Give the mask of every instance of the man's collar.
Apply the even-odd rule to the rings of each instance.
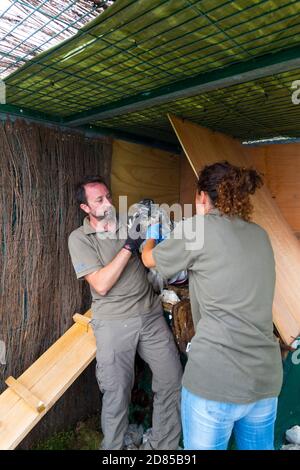
[[[86,216],[83,221],[83,229],[85,234],[91,234],[96,233],[96,230],[90,225],[88,216]]]

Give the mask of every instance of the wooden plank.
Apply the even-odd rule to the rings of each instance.
[[[34,386],[36,378],[41,379],[42,375],[47,373],[50,368],[54,367],[56,363],[60,360],[60,355],[61,351],[67,352],[72,346],[82,335],[82,328],[79,328],[74,325],[63,335],[44,353],[20,376],[22,383],[30,382],[32,386]],[[0,420],[4,415],[6,409],[7,411],[7,403],[3,401],[4,409],[2,407],[2,402],[0,399]],[[91,318],[91,310],[86,312],[85,316]],[[16,402],[14,395],[11,395],[12,399],[11,406]]]
[[[45,404],[45,409],[40,412],[28,405],[21,396],[15,393],[10,387],[0,395],[0,449],[14,449],[55,403],[90,363],[94,359],[96,352],[96,345],[92,328],[82,328],[82,324],[76,323],[58,340],[30,367],[17,379],[23,387]],[[92,316],[89,310],[85,315],[88,319]]]
[[[276,266],[276,285],[273,312],[274,323],[285,344],[291,344],[295,338],[300,335],[300,248],[299,243],[288,224],[275,203],[266,185],[253,196],[254,212],[254,221],[263,227],[269,234],[275,254]],[[252,165],[243,147],[237,140],[223,134],[215,132],[188,121],[180,119],[174,116],[169,116],[171,123],[196,176],[204,165],[211,164],[225,159],[239,166]]]
[[[30,383],[31,386],[34,386],[35,382],[41,379],[51,368],[55,367],[55,364],[60,361],[60,355],[61,351],[67,352],[71,348],[73,343],[79,340],[82,335],[82,328],[75,328],[75,325],[68,330],[68,335],[65,334],[58,340],[38,359],[19,377],[23,383]],[[0,400],[0,421],[4,418],[6,413],[17,401],[15,394],[10,394],[10,403]]]
[[[5,380],[5,382],[10,388],[13,391],[38,413],[42,412],[45,408],[45,404],[40,400],[29,390],[22,384],[11,376]]]
[[[44,403],[40,400],[29,390],[19,381],[15,379],[12,377],[8,377],[5,381],[6,385],[21,398],[32,408],[39,413],[41,413],[45,408],[45,403]]]
[[[19,403],[12,408],[6,417],[5,423],[4,432],[0,434],[0,438],[1,448],[15,448],[16,446],[62,395],[93,359],[95,351],[92,344],[86,341],[86,338],[82,338],[75,347],[70,350],[54,368],[50,370],[46,377],[42,381],[37,383],[32,389],[32,391],[47,400],[45,412],[38,415],[28,412],[28,407],[24,410],[24,402]],[[81,325],[77,327],[83,331]],[[81,333],[84,335],[89,335],[86,333]]]
[[[84,326],[86,331],[88,331],[89,325],[91,320],[83,315],[76,313],[73,317],[74,322],[83,326]]]

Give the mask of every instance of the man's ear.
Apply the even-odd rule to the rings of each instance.
[[[88,205],[84,204],[80,204],[80,208],[86,213],[88,214],[90,213],[90,209]]]

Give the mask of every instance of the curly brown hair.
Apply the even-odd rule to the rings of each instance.
[[[252,168],[243,168],[235,166],[226,161],[222,161],[211,165],[205,166],[200,173],[197,185],[198,193],[202,191],[207,192],[213,204],[222,214],[233,217],[238,216],[246,221],[250,221],[253,210],[253,206],[250,200],[250,196],[259,188],[263,185],[262,175]]]

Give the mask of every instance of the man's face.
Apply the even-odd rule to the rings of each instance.
[[[85,185],[85,192],[86,196],[87,204],[81,204],[80,206],[86,213],[100,221],[101,220],[107,217],[112,207],[112,198],[108,188],[104,184],[98,183],[89,183]]]

